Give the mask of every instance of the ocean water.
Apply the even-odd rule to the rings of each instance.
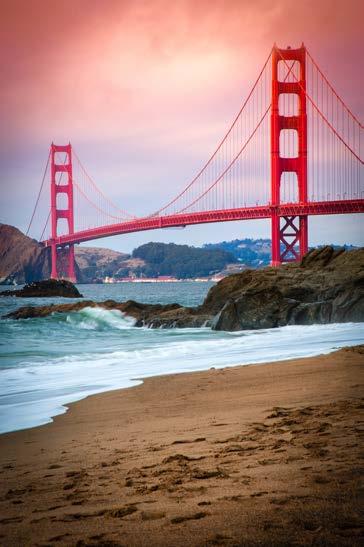
[[[130,387],[139,384],[143,377],[245,364],[260,363],[327,353],[343,346],[364,343],[364,323],[355,323],[286,327],[234,333],[214,332],[208,328],[194,329],[150,329],[133,327],[133,321],[119,312],[85,307],[82,311],[65,314],[54,314],[49,317],[23,320],[0,319],[0,432],[23,429],[47,423],[55,416],[66,411],[67,404],[93,394],[113,389]],[[172,283],[97,285],[82,285],[78,287],[85,297],[95,300],[114,299],[120,301],[131,299],[151,303],[179,303],[192,306],[201,303],[212,283]],[[70,302],[70,299],[20,299],[3,296],[0,300],[0,317],[23,305],[41,305],[49,303]]]

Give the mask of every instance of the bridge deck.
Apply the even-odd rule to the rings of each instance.
[[[58,246],[80,243],[101,238],[135,232],[200,224],[240,220],[263,219],[270,218],[274,215],[285,216],[319,215],[338,214],[364,213],[364,199],[349,200],[318,202],[313,202],[305,204],[293,203],[285,204],[275,207],[270,205],[222,210],[215,210],[203,212],[189,213],[152,217],[137,218],[130,221],[102,226],[57,237],[55,241]],[[53,241],[49,239],[43,242],[45,246],[51,245]]]

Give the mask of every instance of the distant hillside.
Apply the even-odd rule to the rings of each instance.
[[[240,262],[242,266],[257,268],[269,265],[271,256],[271,243],[269,239],[252,239],[247,238],[243,239],[237,239],[230,241],[224,241],[220,243],[206,244],[202,248],[209,249],[221,249],[230,252],[234,257],[236,261]]]
[[[37,241],[26,236],[18,229],[10,225],[0,224],[0,283],[7,280],[11,282],[14,280],[18,283],[30,282],[34,280],[41,279],[49,277],[50,272],[49,253]]]
[[[127,277],[133,274],[138,267],[144,266],[144,261],[131,258],[129,254],[118,252],[113,250],[95,247],[87,247],[75,246],[75,258],[80,270],[80,281],[85,282],[93,282],[96,280],[100,280],[107,276],[112,277]]]
[[[246,238],[244,239],[237,239],[230,241],[225,241],[218,243],[210,244],[206,244],[202,247],[205,249],[220,249],[230,252],[238,263],[240,263],[241,269],[248,267],[249,268],[258,268],[266,266],[270,264],[271,256],[271,241],[268,239],[254,239]],[[350,245],[338,246],[340,245],[330,244],[335,249],[343,248],[346,250],[351,250],[357,248],[357,247]],[[237,265],[231,265],[225,273],[233,273],[239,270],[238,269]],[[310,250],[314,248],[316,247],[310,247]],[[317,246],[319,248],[324,246]]]
[[[210,249],[193,247],[186,245],[182,245],[158,243],[149,243],[139,247],[133,251],[133,258],[141,259],[145,262],[144,266],[138,268],[140,274],[146,275],[148,277],[154,277],[162,275],[168,275],[180,278],[184,278],[205,277],[217,273],[227,266],[230,262],[235,262],[234,256],[229,252],[222,249]]]

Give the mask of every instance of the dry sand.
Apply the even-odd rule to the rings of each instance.
[[[360,434],[363,428],[363,376],[364,346],[318,357],[271,364],[239,367],[147,379],[142,386],[101,394],[71,405],[69,412],[46,426],[0,436],[0,542],[1,546],[46,545],[150,546],[255,545],[361,545],[363,538],[363,523],[360,519]]]

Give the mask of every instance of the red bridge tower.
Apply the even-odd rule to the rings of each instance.
[[[298,188],[298,200],[300,204],[307,204],[307,126],[306,103],[306,50],[303,44],[300,49],[280,49],[274,46],[272,54],[272,90],[271,123],[271,204],[273,208],[272,219],[272,266],[278,266],[283,262],[296,261],[303,257],[308,251],[308,235],[307,215],[293,216],[279,216],[277,211],[280,204],[280,192],[283,172],[296,173]],[[286,129],[295,130],[298,135],[298,157],[284,157],[285,151],[280,149],[280,132]],[[279,95],[284,94],[297,94],[299,106],[297,115],[291,116],[282,115],[279,111]],[[287,61],[297,61],[299,65],[299,81],[280,81],[278,67],[280,60],[289,72],[289,68]]]
[[[68,234],[74,234],[74,228],[73,191],[72,164],[72,151],[71,144],[63,146],[56,145],[52,143],[51,148],[51,278],[58,279],[57,258],[57,240],[58,234],[57,230],[58,224],[58,219],[64,218],[67,220]],[[68,260],[68,269],[67,276],[70,281],[76,282],[74,258],[74,245],[69,243],[67,256]],[[66,194],[67,198],[67,209],[62,209],[58,208],[57,201],[58,194]],[[56,153],[65,153],[65,159],[64,163],[56,163]]]

